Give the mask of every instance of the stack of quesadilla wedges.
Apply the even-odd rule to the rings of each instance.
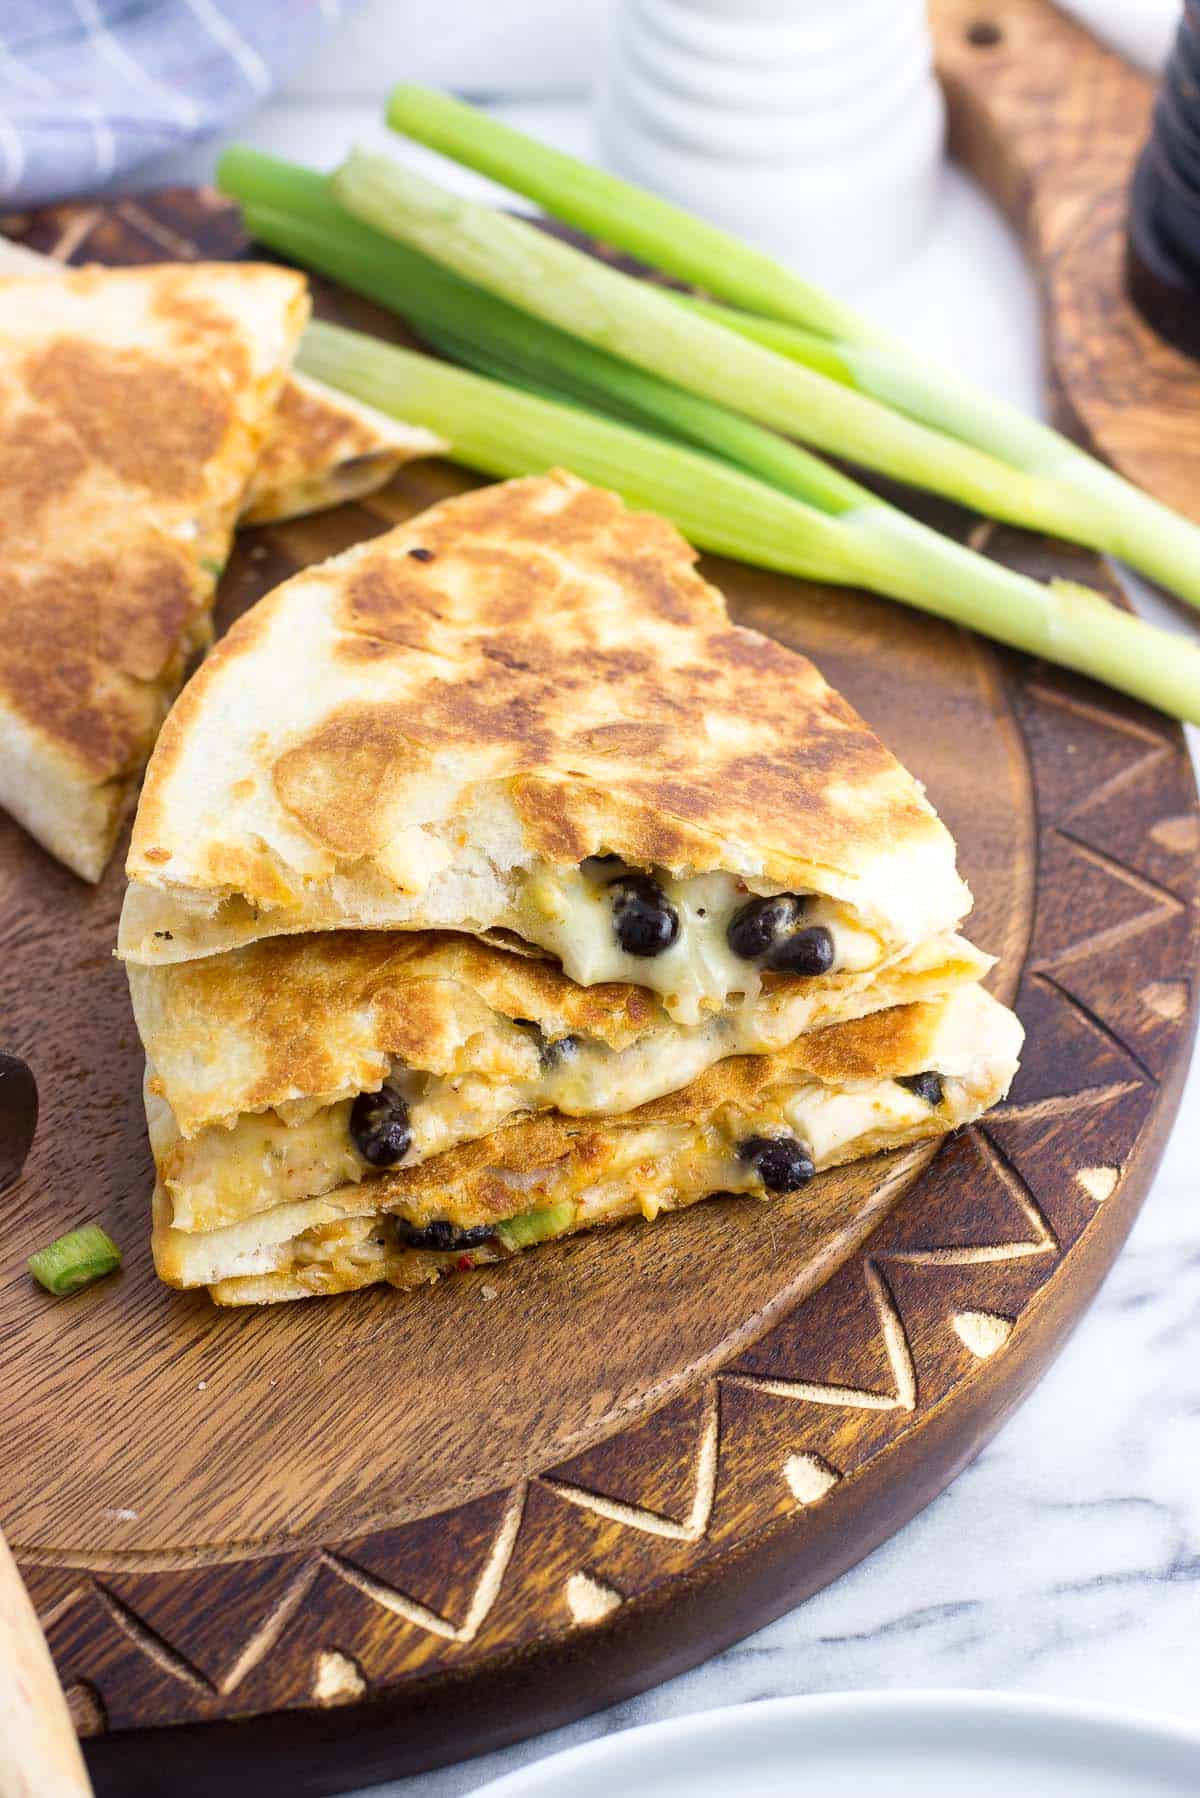
[[[917,784],[803,657],[734,625],[676,530],[561,472],[473,491],[284,584],[237,623],[182,693],[158,738],[135,822],[120,939],[147,1061],[146,1102],[157,1172],[153,1244],[161,1277],[235,1305],[338,1292],[384,1280],[403,1288],[598,1224],[675,1210],[715,1193],[778,1199],[827,1166],[940,1135],[976,1117],[1008,1089],[1021,1044],[1020,1024],[978,984],[992,963],[956,932],[971,898],[955,870],[954,844]]]
[[[431,434],[400,425],[288,372],[309,305],[304,277],[272,265],[202,263],[70,270],[7,244],[0,253],[0,446],[5,472],[5,502],[0,509],[3,578],[0,665],[0,804],[52,853],[87,880],[100,879],[157,731],[193,652],[208,641],[213,596],[236,523],[282,519],[373,490],[404,460],[444,448]]]

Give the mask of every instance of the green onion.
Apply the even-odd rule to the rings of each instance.
[[[452,459],[501,479],[563,466],[589,482],[615,490],[632,505],[658,511],[674,521],[695,542],[716,552],[815,579],[854,585],[863,577],[851,535],[824,513],[800,504],[714,459],[566,404],[551,402],[344,328],[315,322],[303,338],[298,363],[304,371],[412,423],[428,425],[450,441]]]
[[[999,517],[1072,536],[1074,504],[1050,482],[1041,481],[926,428],[681,306],[663,289],[634,279],[523,222],[456,196],[382,156],[356,150],[333,178],[334,195],[356,216],[528,312],[685,388],[822,448]]]
[[[456,459],[497,476],[540,471],[556,462],[672,518],[699,546],[810,578],[865,585],[1100,677],[1171,711],[1194,715],[1200,674],[1192,646],[1129,618],[1095,595],[1093,619],[1083,588],[1050,591],[983,558],[909,518],[807,452],[744,418],[580,341],[471,286],[421,255],[347,216],[321,176],[248,150],[228,151],[218,172],[223,187],[243,200],[246,226],[260,240],[405,314],[433,345],[497,378],[534,390],[542,404],[417,358],[377,362],[372,341],[314,326],[301,357],[306,367],[367,400],[452,437]],[[768,484],[749,487],[726,465],[588,416],[579,406],[595,407],[720,454]],[[393,383],[390,409],[372,383]]]
[[[245,228],[258,240],[402,312],[427,342],[447,354],[490,373],[646,423],[723,455],[783,490],[835,515],[860,504],[880,504],[867,491],[805,450],[733,413],[589,346],[479,290],[350,218],[329,197],[317,176],[317,190],[292,194],[304,210],[298,214],[243,201]],[[237,188],[253,186],[232,177]]]
[[[1145,623],[1085,588],[1059,582],[1048,587],[973,553],[873,498],[833,517],[714,458],[567,404],[529,394],[343,328],[311,324],[301,346],[300,364],[306,371],[400,418],[432,428],[450,440],[452,458],[495,477],[539,473],[557,464],[669,518],[700,548],[809,579],[865,585],[1106,682],[1179,717],[1200,722],[1200,646]]]
[[[100,1226],[92,1223],[65,1234],[31,1256],[28,1261],[29,1272],[47,1290],[56,1296],[68,1295],[116,1270],[121,1264],[120,1250]]]
[[[501,1222],[497,1232],[506,1246],[512,1249],[523,1249],[565,1232],[574,1220],[575,1208],[573,1202],[564,1201],[555,1205],[508,1218]]]
[[[690,284],[720,292],[746,310],[795,320],[832,337],[866,332],[851,309],[786,270],[770,257],[671,204],[617,177],[553,149],[444,94],[409,84],[395,88],[387,104],[387,122],[396,130],[530,198],[567,223],[614,244]]]
[[[1048,530],[1123,558],[1194,604],[1200,604],[1200,529],[1090,457],[1059,433],[911,351],[836,301],[737,238],[634,186],[531,139],[472,107],[427,90],[405,85],[392,93],[387,118],[394,128],[526,196],[555,216],[743,309],[741,314],[697,301],[684,308],[783,356],[944,435],[946,470],[939,481],[916,454],[907,469],[892,464],[893,439],[875,435],[870,416],[857,410],[845,420],[852,441],[839,446],[817,432],[799,402],[789,422],[758,410],[763,397],[755,388],[742,404],[764,420],[846,456],[1030,528]],[[983,486],[967,491],[981,470],[958,459],[971,449],[1030,477],[1028,509],[1023,511],[1020,485],[1002,488],[992,501]],[[779,396],[790,404],[794,393],[785,387]]]

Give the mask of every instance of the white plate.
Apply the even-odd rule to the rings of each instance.
[[[919,1691],[850,1694],[769,1700],[683,1717],[617,1734],[535,1763],[480,1789],[474,1798],[742,1798],[795,1798],[801,1793],[824,1798],[1036,1798],[1196,1798],[1200,1790],[1200,1736],[1129,1713],[999,1693]]]

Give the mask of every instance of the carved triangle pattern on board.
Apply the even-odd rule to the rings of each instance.
[[[982,1127],[977,1125],[969,1132],[993,1175],[1005,1189],[1028,1226],[1028,1235],[999,1240],[916,1249],[891,1249],[882,1259],[911,1266],[927,1265],[954,1266],[980,1265],[1017,1260],[1032,1256],[1057,1255],[1059,1246],[1051,1227],[1028,1185],[1005,1159]]]
[[[1025,1103],[1006,1101],[995,1107],[989,1115],[989,1120],[1007,1122],[1017,1120],[1031,1121],[1052,1118],[1062,1118],[1094,1108],[1103,1107],[1138,1090],[1140,1082],[1130,1081],[1084,1090],[1080,1092],[1036,1100]]]
[[[1121,1037],[1092,1009],[1047,971],[1043,970],[1029,976],[1030,982],[1053,997],[1059,1004],[1067,1006],[1085,1029],[1097,1036],[1119,1056],[1129,1063],[1131,1070],[1143,1080],[1157,1084],[1157,1076],[1137,1052],[1135,1048]]]
[[[207,1711],[209,1699],[231,1696],[250,1673],[267,1660],[302,1607],[323,1569],[348,1585],[382,1611],[411,1624],[430,1635],[458,1645],[473,1643],[496,1601],[520,1530],[525,1501],[523,1485],[512,1492],[481,1565],[462,1622],[456,1623],[332,1551],[323,1549],[301,1561],[294,1579],[236,1653],[226,1673],[216,1680],[206,1676],[94,1577],[87,1577],[39,1616],[42,1627],[49,1637],[81,1601],[90,1597],[99,1604],[130,1644],[162,1673],[189,1689]]]
[[[687,1516],[681,1521],[666,1516],[655,1510],[630,1504],[567,1482],[543,1476],[540,1483],[566,1501],[605,1519],[666,1540],[687,1543],[699,1542],[707,1530],[716,1488],[720,1433],[719,1391],[715,1380],[709,1389],[695,1451],[693,1497]]]
[[[523,1485],[512,1492],[490,1546],[482,1564],[462,1622],[457,1624],[334,1552],[324,1551],[321,1560],[341,1579],[384,1610],[433,1635],[455,1644],[473,1643],[495,1603],[516,1544],[524,1511],[526,1490]]]
[[[206,1699],[214,1690],[211,1682],[164,1640],[160,1634],[149,1629],[135,1613],[118,1599],[97,1579],[91,1582],[93,1593],[114,1624],[147,1659],[154,1663],[160,1672],[190,1688]]]
[[[870,1259],[863,1266],[864,1279],[893,1378],[893,1391],[883,1392],[803,1377],[774,1378],[755,1374],[722,1374],[723,1382],[787,1400],[848,1407],[852,1409],[912,1412],[917,1405],[917,1376],[905,1329],[894,1301],[878,1266]]]
[[[1089,846],[1081,838],[1053,826],[1047,834],[1056,840],[1054,846],[1084,873],[1110,883],[1118,896],[1122,914],[1116,920],[1052,948],[1033,963],[1034,969],[1060,969],[1073,962],[1096,955],[1176,917],[1186,910],[1181,901],[1173,894],[1106,853]]]
[[[1078,694],[1056,689],[1036,678],[1023,683],[1026,700],[1077,719],[1100,739],[1132,740],[1143,745],[1143,753],[1134,761],[1123,757],[1114,773],[1096,782],[1089,762],[1089,778],[1080,784],[1080,793],[1058,813],[1059,825],[1071,823],[1088,813],[1110,805],[1122,793],[1139,782],[1172,754],[1171,746],[1157,728],[1106,710]]]

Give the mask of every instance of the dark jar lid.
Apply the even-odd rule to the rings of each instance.
[[[1144,318],[1165,340],[1193,357],[1200,358],[1200,258],[1183,261],[1163,229],[1161,207],[1163,179],[1149,148],[1139,160],[1132,187],[1126,254],[1126,288]],[[1200,251],[1200,200],[1193,203],[1197,247]]]
[[[1126,255],[1126,285],[1129,295],[1149,324],[1169,343],[1200,359],[1200,0],[1188,0],[1156,103],[1151,136],[1139,159],[1131,186]]]

